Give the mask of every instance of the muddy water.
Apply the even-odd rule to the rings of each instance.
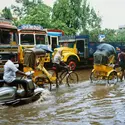
[[[77,71],[79,75],[80,83],[76,85],[72,85],[69,89],[67,86],[62,86],[57,90],[53,89],[53,90],[50,94],[47,90],[44,94],[44,97],[40,97],[42,98],[36,102],[27,105],[16,107],[9,107],[1,106],[0,109],[0,125],[125,125],[125,82],[119,83],[113,86],[99,85],[100,84],[96,85],[92,84],[89,80],[88,81],[91,70],[87,69]]]

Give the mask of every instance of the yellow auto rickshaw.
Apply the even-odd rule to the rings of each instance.
[[[112,83],[114,84],[118,82],[118,78],[120,77],[121,73],[120,68],[115,68],[116,55],[116,51],[114,47],[112,45],[105,43],[100,44],[98,47],[97,45],[97,49],[93,56],[94,56],[94,65],[92,71],[90,75],[90,78],[91,82],[99,83],[103,83],[101,82],[102,80],[105,81],[105,83],[112,84]]]

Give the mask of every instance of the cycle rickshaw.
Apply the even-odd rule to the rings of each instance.
[[[52,84],[56,84],[56,88],[57,87],[63,82],[64,78],[66,78],[65,83],[69,86],[70,86],[69,83],[74,82],[78,82],[78,75],[73,71],[68,70],[61,73],[60,78],[61,79],[57,79],[56,74],[55,68],[54,70],[53,68],[47,71],[47,70],[44,66],[46,51],[40,48],[41,49],[37,48],[28,48],[30,49],[25,49],[24,54],[24,72],[30,71],[34,71],[33,80],[36,84],[37,85],[43,87],[47,82],[50,86],[50,91],[52,88]]]
[[[116,51],[114,47],[112,45],[104,43],[103,43],[99,45],[98,44],[97,49],[93,56],[94,56],[94,65],[92,71],[90,75],[90,78],[91,82],[100,83],[101,83],[102,80],[109,84],[113,84],[112,83],[114,84],[118,82],[118,78],[119,78],[121,74],[121,70],[120,67],[115,68],[116,55]]]

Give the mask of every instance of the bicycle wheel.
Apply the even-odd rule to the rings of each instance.
[[[56,72],[55,70],[51,70],[47,71],[49,72],[50,75],[51,73],[52,79],[49,80],[51,84],[50,83],[50,88],[52,88],[52,84],[56,84],[56,88],[60,87],[59,86],[59,80],[57,79]],[[54,81],[53,79],[54,77]],[[56,79],[55,80],[55,78],[56,78]]]
[[[79,80],[78,77],[77,73],[76,73],[72,71],[70,71],[66,76],[67,85],[70,86],[70,84],[74,83],[78,83]]]
[[[114,71],[110,73],[108,77],[108,84],[116,84],[118,81],[118,76],[116,71]]]
[[[58,80],[59,84],[63,84],[66,83],[66,78],[65,77],[67,73],[67,71],[62,71],[59,75],[59,76]]]
[[[91,83],[97,82],[97,77],[96,72],[92,71],[94,72],[91,72],[90,77]]]
[[[49,74],[51,74],[52,77],[56,77],[56,71],[54,70],[48,70]]]

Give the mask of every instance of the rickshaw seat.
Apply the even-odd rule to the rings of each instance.
[[[94,65],[94,70],[99,71],[108,72],[114,69],[113,68],[113,67],[106,65]]]

